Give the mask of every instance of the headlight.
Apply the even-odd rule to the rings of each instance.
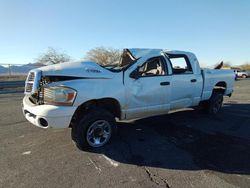
[[[52,87],[44,88],[44,103],[47,104],[64,105],[73,105],[73,103],[76,97],[77,92],[74,89],[66,87],[60,86],[56,87]]]

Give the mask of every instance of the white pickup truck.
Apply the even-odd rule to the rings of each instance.
[[[223,96],[229,96],[233,93],[234,78],[234,74],[232,70],[223,70],[201,69],[198,61],[196,57],[193,53],[181,51],[174,51],[158,49],[124,49],[119,64],[113,65],[102,66],[92,62],[85,62],[65,63],[47,66],[35,69],[30,71],[26,79],[25,94],[23,101],[23,112],[27,120],[33,124],[41,128],[72,128],[72,138],[81,149],[85,149],[91,147],[101,147],[107,143],[115,132],[116,128],[116,121],[128,120],[163,114],[165,114],[172,110],[189,107],[203,106],[206,111],[211,114],[216,114],[221,108],[223,101]]]

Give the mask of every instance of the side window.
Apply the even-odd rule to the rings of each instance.
[[[169,58],[171,62],[173,71],[173,74],[191,74],[193,73],[192,68],[188,59],[186,56],[181,56],[177,55],[179,56],[172,56],[172,57],[170,56]]]
[[[141,77],[148,76],[156,76],[165,75],[166,73],[165,67],[165,63],[161,57],[154,57],[156,58],[152,58],[146,61],[139,69],[139,74]]]

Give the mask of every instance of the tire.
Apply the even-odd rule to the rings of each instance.
[[[77,147],[82,150],[84,150],[92,148],[97,148],[101,147],[105,145],[109,142],[111,138],[116,132],[117,126],[116,127],[115,117],[109,112],[108,111],[101,108],[93,108],[82,117],[79,120],[77,125],[72,128],[72,137],[76,143]]]
[[[214,92],[209,100],[202,103],[202,106],[206,113],[213,115],[216,115],[220,110],[223,104],[223,94],[215,92]]]
[[[244,74],[243,73],[242,78],[246,78],[248,77]]]

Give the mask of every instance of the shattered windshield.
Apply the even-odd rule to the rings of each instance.
[[[121,60],[114,63],[107,65],[103,65],[101,66],[111,71],[117,72],[122,70],[124,69],[136,61],[137,59],[133,57],[133,56],[129,50],[128,49],[124,49],[120,59]]]
[[[107,65],[101,65],[102,67],[108,70],[113,71],[119,71],[123,69],[125,67],[123,67],[119,64],[111,64]]]
[[[132,61],[132,62],[128,64],[123,66],[119,63],[115,64],[103,65],[101,65],[102,67],[113,72],[117,72],[121,71],[125,69],[135,62],[136,61],[138,60],[136,60]]]

